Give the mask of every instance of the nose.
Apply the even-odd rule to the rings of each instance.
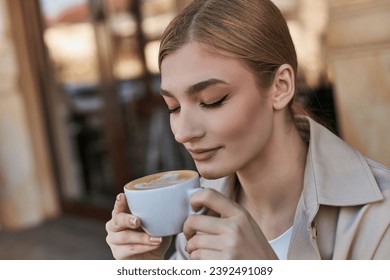
[[[204,134],[204,128],[201,120],[193,113],[182,108],[180,112],[176,115],[171,117],[171,126],[175,139],[178,143],[183,144],[194,141],[201,138]]]

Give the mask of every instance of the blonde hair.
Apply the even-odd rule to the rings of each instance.
[[[268,88],[272,82],[276,71],[283,64],[290,64],[296,74],[298,66],[295,49],[286,21],[278,8],[269,0],[193,0],[169,25],[165,31],[160,45],[159,62],[160,67],[164,58],[187,43],[195,41],[208,45],[216,49],[230,53],[245,63],[254,74],[260,87]]]

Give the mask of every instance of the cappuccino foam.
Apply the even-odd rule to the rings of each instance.
[[[130,190],[145,190],[165,187],[177,184],[198,176],[198,172],[187,170],[179,170],[175,171],[170,171],[159,173],[148,175],[134,180],[126,185],[125,187]]]
[[[176,173],[168,173],[150,181],[146,181],[141,183],[134,184],[134,188],[140,189],[147,188],[153,188],[164,187],[181,182],[188,180],[186,179],[180,179],[180,174]]]

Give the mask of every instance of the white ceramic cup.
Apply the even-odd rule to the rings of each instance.
[[[132,214],[141,219],[141,226],[149,235],[159,237],[176,235],[182,231],[184,222],[189,215],[194,214],[202,214],[204,209],[197,212],[193,210],[189,202],[189,199],[192,193],[201,190],[198,172],[190,170],[178,170],[153,174],[139,178],[128,183],[124,186],[124,190],[128,205]]]

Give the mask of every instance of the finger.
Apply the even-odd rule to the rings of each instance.
[[[186,220],[183,226],[183,232],[186,237],[187,241],[188,240],[194,236],[197,232],[203,232],[209,234],[215,234],[213,235],[219,234],[223,232],[224,224],[224,223],[223,219],[216,217],[201,215],[190,215]]]
[[[216,235],[204,234],[196,234],[191,238],[189,239],[185,248],[186,251],[190,254],[195,251],[201,249],[207,249],[212,250],[221,251],[224,249],[224,245],[222,241],[220,236]]]
[[[106,240],[108,244],[123,245],[130,244],[151,245],[158,245],[162,243],[162,238],[160,237],[152,237],[147,234],[144,232],[140,232],[132,230],[124,230],[122,231],[113,233],[108,235],[106,239]]]
[[[113,215],[124,212],[129,213],[129,208],[124,193],[119,193],[116,198],[115,205],[114,203],[114,208],[112,213]]]
[[[119,213],[117,214],[113,214],[112,218],[106,224],[106,228],[107,232],[111,231],[116,232],[121,231],[127,229],[137,229],[140,227],[141,223],[140,219],[137,217],[133,215],[125,213]]]
[[[208,208],[221,215],[221,217],[230,217],[234,216],[241,211],[241,207],[237,203],[225,196],[223,194],[212,189],[204,189],[206,190],[198,191],[191,195],[190,200],[191,206],[195,209],[205,206]]]

